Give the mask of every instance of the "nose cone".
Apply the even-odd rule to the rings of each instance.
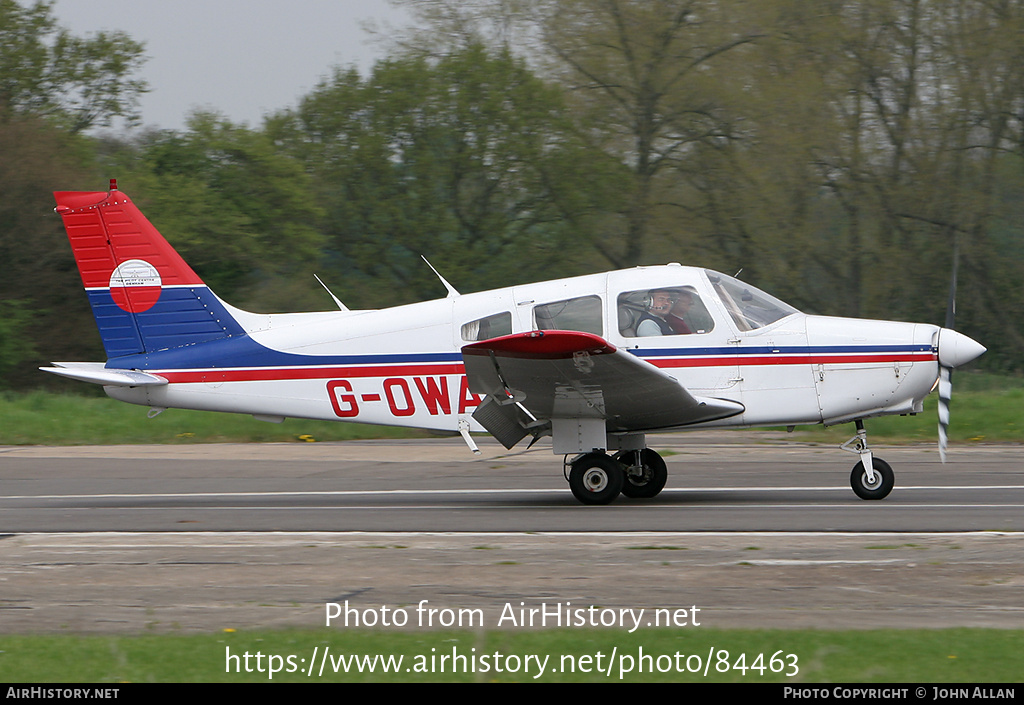
[[[976,341],[954,330],[942,328],[939,335],[938,352],[939,361],[942,366],[954,368],[972,361],[988,350]]]

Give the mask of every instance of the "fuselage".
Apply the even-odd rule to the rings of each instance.
[[[572,330],[592,333],[665,371],[694,395],[738,401],[744,413],[699,425],[706,426],[829,424],[880,415],[917,412],[938,378],[938,325],[809,316],[739,281],[709,270],[672,264],[629,269],[463,295],[380,310],[261,315],[223,306],[245,334],[108,360],[107,368],[142,370],[168,379],[167,386],[107,387],[107,393],[120,400],[160,408],[189,408],[253,414],[263,418],[300,417],[457,431],[461,420],[482,431],[471,415],[482,399],[470,391],[463,370],[462,346],[490,338],[533,330]]]

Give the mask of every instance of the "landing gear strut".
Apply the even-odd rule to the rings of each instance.
[[[868,446],[866,433],[862,420],[858,419],[854,422],[858,433],[841,446],[842,449],[858,454],[861,459],[854,467],[851,474],[851,486],[857,496],[865,500],[879,500],[884,498],[890,493],[894,486],[894,474],[888,463],[881,459],[874,457]]]
[[[568,481],[573,494],[582,504],[599,505],[611,503],[620,493],[631,498],[652,498],[661,492],[667,482],[667,467],[660,455],[647,447],[641,450],[626,450],[617,452],[613,457],[601,452],[588,453],[575,457],[569,465]]]

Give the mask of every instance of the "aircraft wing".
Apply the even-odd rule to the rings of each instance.
[[[500,337],[464,346],[462,352],[470,391],[487,397],[472,416],[509,449],[534,428],[543,426],[552,418],[577,419],[581,418],[604,419],[609,432],[643,431],[688,425],[736,415],[744,410],[743,405],[734,401],[693,396],[677,381],[656,367],[592,334],[572,331],[534,331]]]

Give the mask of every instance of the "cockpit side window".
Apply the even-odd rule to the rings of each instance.
[[[629,291],[618,295],[617,303],[619,332],[626,337],[642,337],[668,335],[685,335],[709,333],[714,327],[714,321],[707,308],[694,288],[689,286],[669,286],[663,288]]]
[[[601,300],[599,296],[586,296],[554,302],[534,307],[534,314],[535,322],[537,330],[565,330],[586,332],[601,336],[603,333]]]
[[[512,322],[511,313],[503,312],[466,323],[461,328],[461,336],[464,341],[481,341],[512,334]]]
[[[754,287],[731,277],[709,270],[705,270],[716,293],[740,330],[747,331],[763,327],[792,314],[799,313],[797,309]]]

